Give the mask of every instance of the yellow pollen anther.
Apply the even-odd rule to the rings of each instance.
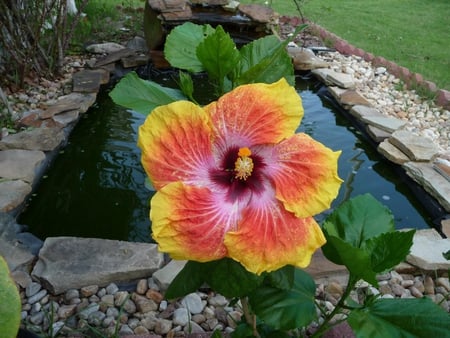
[[[240,148],[238,152],[238,157],[235,163],[235,171],[236,175],[235,176],[237,179],[246,180],[251,174],[253,170],[254,165],[252,160],[249,156],[251,155],[251,152],[249,148],[245,147],[244,148]]]

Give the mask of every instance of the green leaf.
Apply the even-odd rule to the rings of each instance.
[[[205,268],[205,264],[193,261],[188,261],[181,271],[177,275],[169,286],[165,294],[165,298],[172,299],[184,296],[190,293],[197,291],[200,286],[204,283]]]
[[[192,78],[189,73],[187,73],[180,71],[179,73],[179,77],[180,81],[179,84],[180,88],[185,96],[189,98],[191,101],[195,102],[194,97],[193,99],[194,86]]]
[[[378,299],[365,308],[354,310],[349,314],[348,321],[357,337],[363,338],[378,337],[403,338],[436,337],[448,337],[450,330],[450,314],[446,312],[440,307],[427,298],[419,299]]]
[[[322,250],[325,256],[331,261],[337,264],[345,265],[351,274],[353,276],[357,279],[363,279],[375,286],[379,284],[376,279],[376,273],[371,268],[371,259],[370,254],[363,249],[354,247],[340,238],[333,236],[326,235],[327,245],[322,247]]]
[[[394,231],[394,223],[392,214],[389,209],[377,201],[374,197],[369,194],[365,194],[356,197],[343,203],[331,214],[326,219],[323,226],[325,231],[330,235],[338,237],[351,244],[353,247],[360,248],[366,240],[377,236],[383,233]]]
[[[379,273],[392,268],[401,262],[404,261],[413,243],[413,238],[415,230],[405,232],[401,231],[390,232],[382,234],[377,237],[367,240],[364,250],[370,254],[372,271]]]
[[[202,63],[198,60],[196,50],[199,44],[209,35],[216,31],[209,25],[199,25],[189,22],[187,22],[182,25],[178,26],[171,30],[170,34],[167,36],[164,49],[164,55],[171,65],[171,66],[189,71],[195,73],[200,72],[204,70]]]
[[[267,275],[266,280],[272,286],[280,289],[289,290],[293,287],[295,277],[295,273],[296,267],[289,265],[287,265],[282,268],[278,270],[272,272]]]
[[[223,259],[205,263],[207,272],[205,279],[206,283],[214,290],[228,298],[245,296],[259,286],[264,281],[264,276],[259,276],[246,270],[241,264],[229,258],[223,258]]]
[[[278,330],[288,330],[304,326],[310,323],[316,317],[316,313],[314,300],[315,290],[315,282],[307,273],[299,269],[295,269],[294,283],[291,288],[287,290],[269,286],[261,286],[249,295],[249,301],[252,309],[256,315],[268,325]]]
[[[20,321],[21,303],[19,293],[15,283],[10,276],[8,266],[4,258],[0,256],[0,328],[1,336],[15,338],[19,329]]]
[[[240,54],[234,42],[229,35],[223,29],[219,24],[214,33],[205,38],[197,47],[197,56],[206,70],[210,78],[219,81],[220,93],[221,95],[224,91],[224,87],[223,85],[224,79],[236,66],[240,58]]]
[[[234,77],[236,85],[251,83],[273,83],[284,77],[292,86],[295,82],[294,75],[294,71],[291,59],[286,50],[286,43],[280,41],[276,36],[267,36],[254,41],[242,47],[240,51],[241,57],[241,61]]]
[[[186,97],[178,90],[163,87],[153,82],[141,79],[135,72],[130,72],[120,80],[113,90],[109,94],[115,103],[143,114],[147,115],[155,108],[161,105],[165,105],[178,100],[186,100]]]

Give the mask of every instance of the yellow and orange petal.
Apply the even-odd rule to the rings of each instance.
[[[253,204],[244,210],[238,231],[228,232],[225,237],[225,244],[229,256],[243,265],[248,271],[259,274],[276,270],[286,265],[291,265],[302,268],[309,265],[313,253],[325,243],[325,238],[319,226],[312,217],[298,218],[286,210],[280,202],[274,199],[262,198],[257,205]]]
[[[256,144],[277,143],[293,134],[299,125],[304,114],[300,96],[293,87],[289,85],[284,78],[273,84],[252,84],[239,86],[204,108],[211,115],[214,126],[218,135],[218,143],[233,144]]]
[[[210,117],[202,108],[188,101],[178,101],[167,105],[158,107],[149,115],[139,129],[138,145],[142,151],[141,162],[156,189],[159,189],[168,183],[176,181],[193,182],[203,182],[208,175],[208,169],[213,165],[212,144],[212,129]]]
[[[151,200],[150,218],[152,222],[153,237],[158,244],[160,252],[168,253],[173,259],[190,260],[204,262],[219,259],[225,257],[227,252],[223,242],[225,232],[236,228],[238,217],[237,206],[224,201],[220,194],[212,194],[209,188],[186,185],[180,182],[175,182],[167,185],[157,192]]]
[[[276,192],[276,196],[284,205],[286,209],[292,212],[298,217],[306,217],[315,215],[329,208],[331,203],[337,195],[342,181],[338,175],[338,158],[341,152],[337,151],[335,152],[305,134],[300,133],[280,143],[274,147],[274,154],[272,159],[268,160],[269,164],[267,170],[275,185]]]

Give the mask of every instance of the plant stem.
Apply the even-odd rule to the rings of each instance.
[[[356,284],[357,280],[355,277],[350,274],[346,289],[333,310],[329,315],[325,317],[324,322],[320,325],[318,329],[311,337],[319,337],[332,326],[336,324],[328,325],[331,320],[344,306],[345,301],[350,294],[353,289],[355,284]]]
[[[260,338],[260,336],[257,330],[256,325],[256,317],[255,315],[250,313],[250,311],[247,297],[241,297],[240,299],[245,319],[247,323],[247,324],[251,326],[253,330],[253,335],[258,338]]]

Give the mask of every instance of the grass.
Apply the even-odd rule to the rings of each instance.
[[[450,36],[449,30],[450,24],[450,0],[435,0],[431,1],[415,0],[336,0],[332,1],[324,0],[298,0],[302,5],[303,13],[307,18],[344,39],[353,45],[377,56],[381,56],[409,69],[413,72],[422,74],[425,79],[432,81],[440,88],[450,90],[450,47],[448,43]],[[273,0],[268,3],[279,13],[289,15],[298,15],[294,0]],[[264,0],[242,0],[243,3],[264,3]]]

